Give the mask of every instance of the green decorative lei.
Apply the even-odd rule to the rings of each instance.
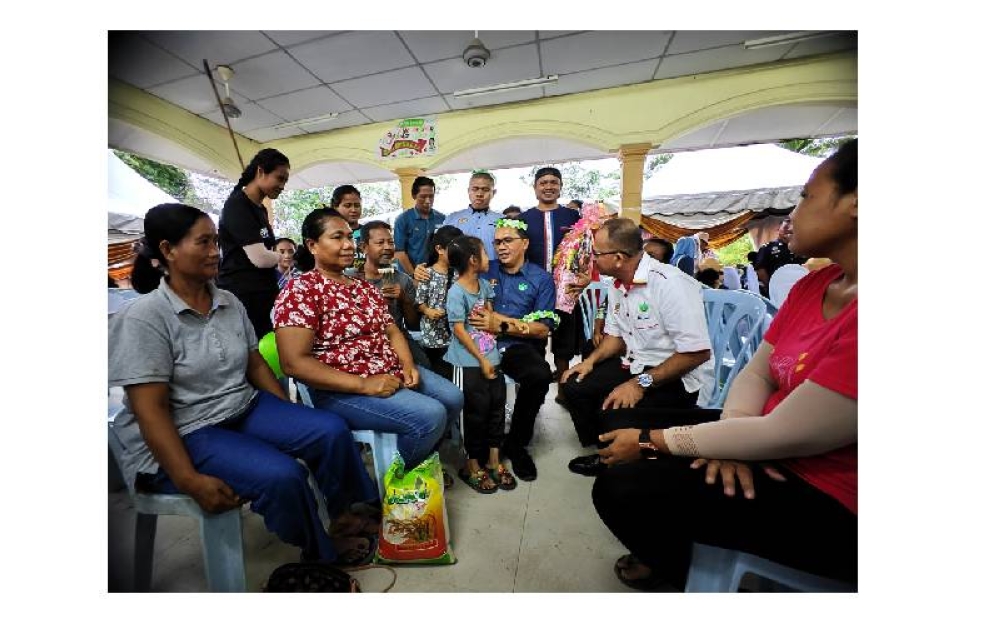
[[[512,219],[501,218],[496,221],[495,228],[509,228],[526,231],[527,229],[527,225],[524,221]]]
[[[534,311],[522,317],[520,321],[529,322],[538,321],[542,319],[550,319],[554,324],[554,329],[558,327],[560,322],[560,318],[555,312],[547,310],[542,311]]]

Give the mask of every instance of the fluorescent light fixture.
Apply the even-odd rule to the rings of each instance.
[[[838,31],[804,31],[745,41],[743,46],[747,49],[758,49],[781,45],[791,44],[830,36],[838,34]]]
[[[457,91],[453,92],[452,96],[458,98],[463,98],[503,92],[554,83],[558,81],[558,75],[553,74],[548,76],[500,84]]]
[[[338,113],[330,113],[319,116],[281,123],[270,127],[273,130],[279,130],[294,127],[317,124],[332,120],[338,116]]]

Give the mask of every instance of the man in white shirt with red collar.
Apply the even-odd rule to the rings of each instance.
[[[595,233],[593,254],[599,273],[615,278],[614,287],[609,289],[605,336],[596,350],[580,363],[570,368],[563,376],[565,398],[581,443],[585,447],[598,444],[598,435],[606,431],[607,411],[635,407],[694,408],[701,386],[712,383],[713,365],[701,284],[677,268],[657,261],[643,251],[641,234],[637,226],[628,219],[617,218],[608,221]],[[603,467],[597,453],[574,458],[569,464],[570,471],[584,475],[596,475]]]

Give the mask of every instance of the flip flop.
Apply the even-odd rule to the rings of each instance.
[[[517,481],[512,473],[503,464],[499,464],[497,467],[489,468],[488,469],[490,476],[494,483],[501,489],[509,491],[515,489],[517,486]]]
[[[627,568],[619,568],[616,561],[615,572],[617,577],[622,583],[631,588],[642,591],[647,591],[654,590],[669,583],[665,577],[654,572],[648,576],[643,578],[630,579],[624,576],[624,572]]]
[[[373,559],[377,549],[378,543],[377,535],[373,536],[361,537],[354,537],[366,541],[367,546],[362,550],[355,547],[338,553],[338,557],[336,563],[337,565],[352,566],[356,566],[370,563]],[[350,552],[355,552],[354,557],[347,557]]]
[[[633,554],[629,553],[620,557],[616,562],[615,567],[617,570],[630,568],[639,562],[637,558]]]
[[[476,491],[481,494],[490,494],[494,493],[499,489],[495,482],[494,485],[490,490],[481,484],[489,475],[485,470],[481,469],[474,474],[470,473],[464,469],[459,471],[459,478]]]

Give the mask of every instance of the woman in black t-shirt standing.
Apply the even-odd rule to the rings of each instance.
[[[278,198],[289,178],[290,164],[288,158],[276,149],[268,148],[257,153],[247,167],[224,205],[219,222],[219,239],[222,255],[217,285],[234,293],[244,305],[258,338],[273,330],[270,313],[278,292],[278,286],[274,268],[280,260],[280,255],[274,251],[275,239],[263,202],[265,196],[273,200]]]

